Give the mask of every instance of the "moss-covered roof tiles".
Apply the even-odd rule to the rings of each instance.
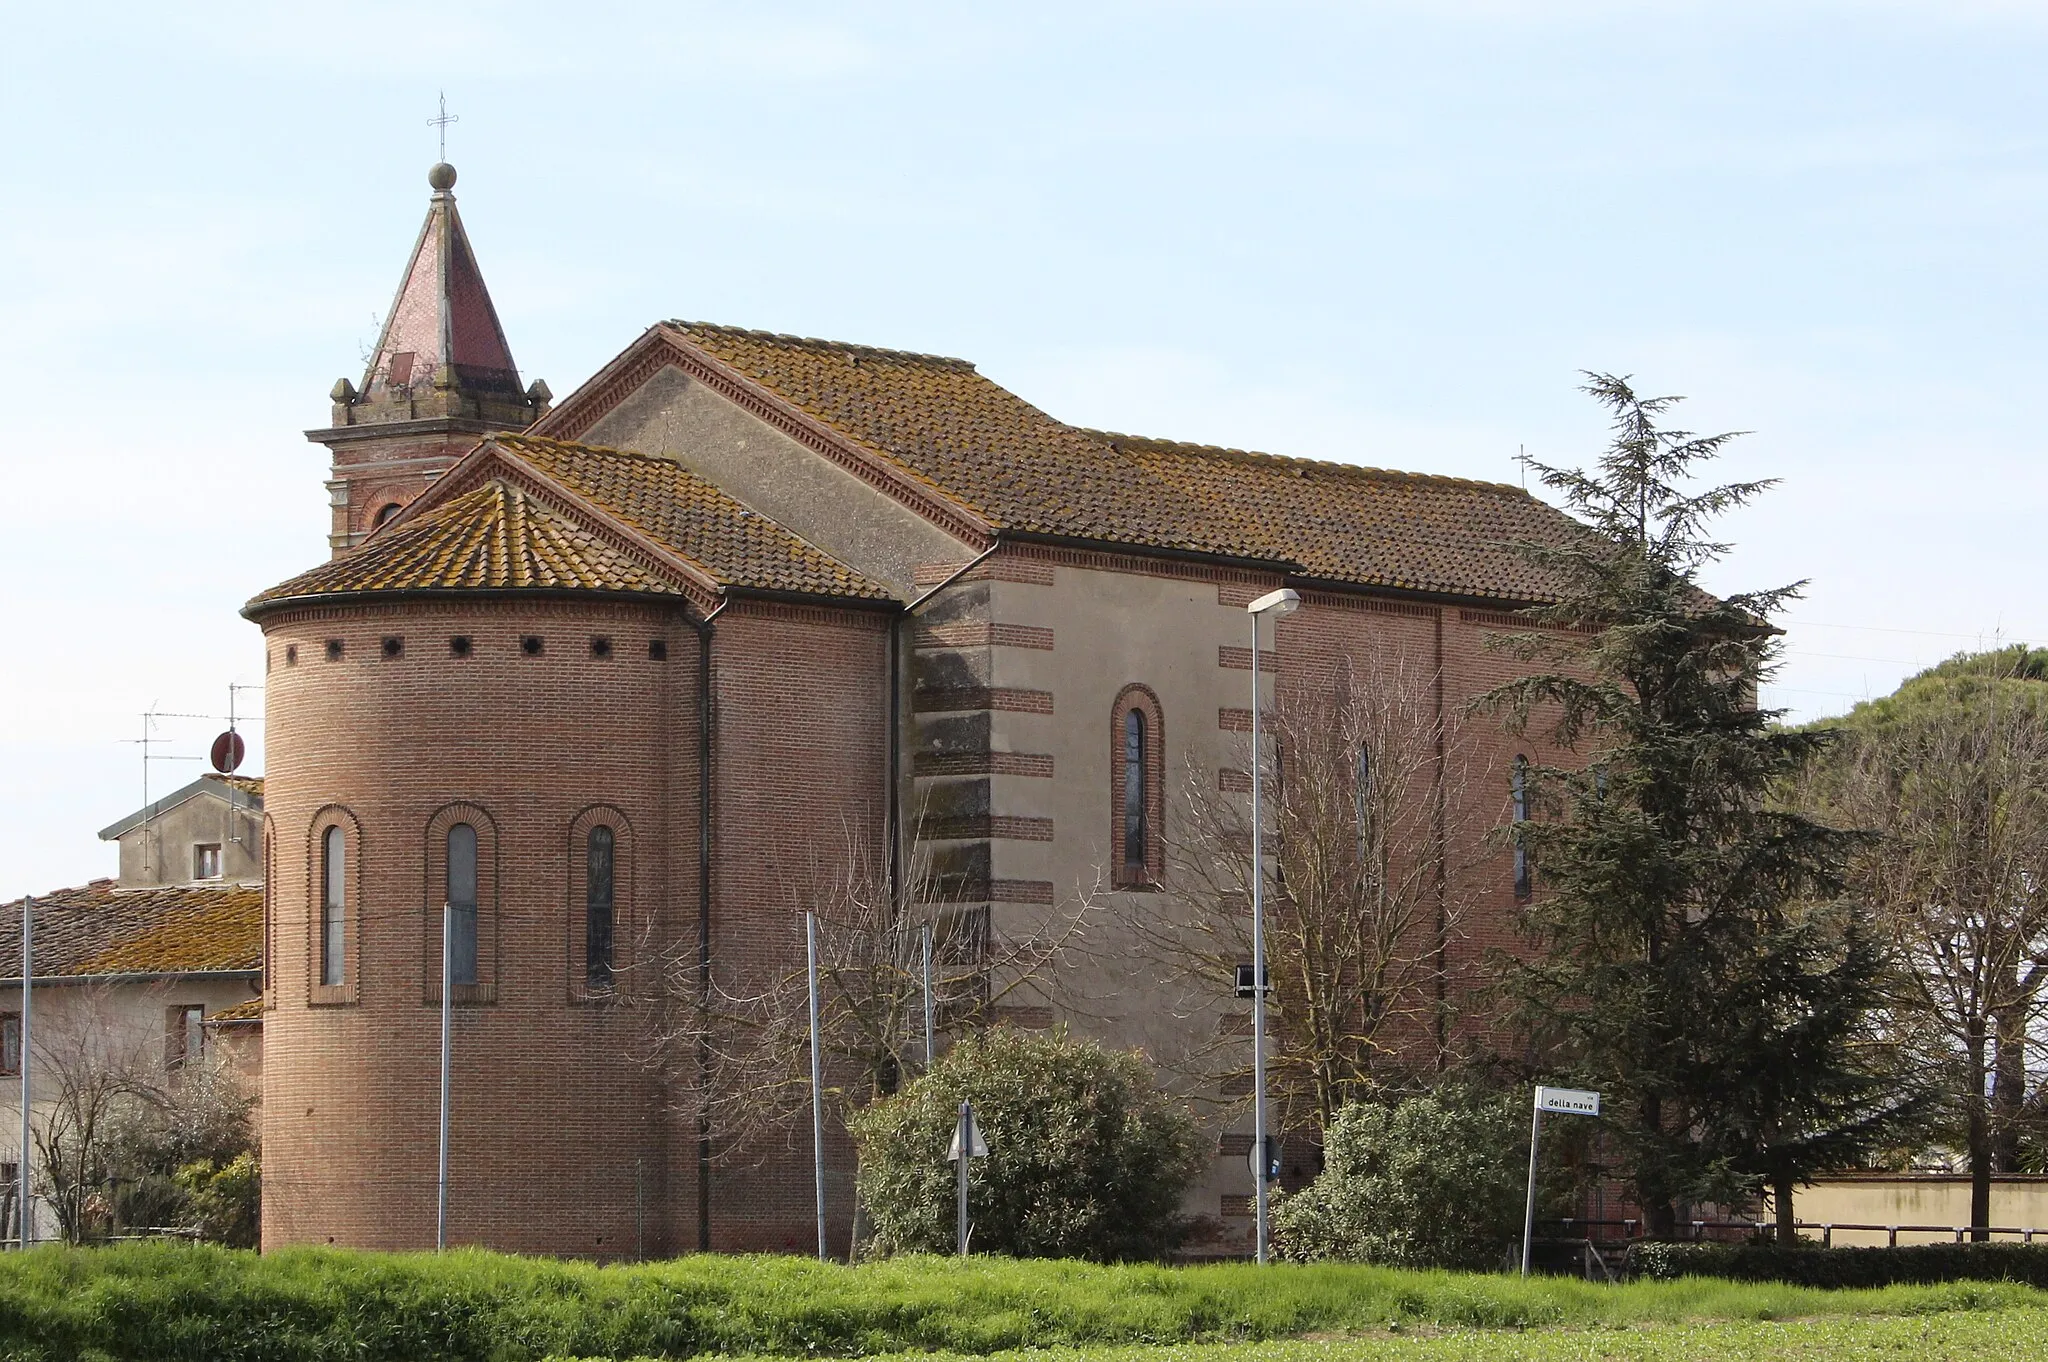
[[[1403,473],[1087,430],[1062,424],[981,375],[967,361],[690,322],[667,323],[676,337],[829,427],[876,458],[948,495],[999,529],[1277,563],[1326,580],[1520,601],[1544,599],[1551,585],[1509,544],[1581,532],[1572,520],[1517,487],[1469,480]]]
[[[119,889],[111,879],[34,896],[35,977],[243,972],[261,968],[263,892],[258,886],[221,884]],[[21,944],[17,933],[0,942],[0,977],[20,977]],[[0,920],[19,922],[21,900],[0,906]]]

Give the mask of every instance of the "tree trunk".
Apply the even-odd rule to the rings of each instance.
[[[1971,1180],[1970,1224],[1972,1241],[1989,1240],[1992,1151],[1985,1093],[1986,1067],[1986,1042],[1982,1022],[1978,1021],[1973,1026],[1968,1043],[1970,1090],[1967,1100],[1967,1138]]]
[[[1794,1181],[1789,1171],[1781,1169],[1774,1175],[1772,1189],[1776,1226],[1776,1240],[1782,1246],[1791,1246],[1797,1242],[1794,1206]]]

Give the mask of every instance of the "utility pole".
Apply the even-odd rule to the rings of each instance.
[[[18,1192],[19,1245],[25,1250],[33,1239],[30,1167],[32,1147],[30,1111],[31,1093],[32,997],[33,897],[24,896],[22,914],[22,983],[19,1062],[20,1071],[21,1143],[18,1167],[19,1186]]]
[[[935,1056],[934,1003],[932,985],[933,939],[933,928],[928,923],[921,928],[922,966],[924,1061],[927,1072],[931,1069]]]
[[[452,900],[444,900],[441,985],[440,1100],[438,1149],[436,1250],[445,1250],[448,1216],[451,1079],[452,981]]]
[[[828,1261],[823,1133],[819,988],[815,913],[806,912],[806,928],[811,1087],[814,1147],[814,1172],[817,1248],[818,1261]]]

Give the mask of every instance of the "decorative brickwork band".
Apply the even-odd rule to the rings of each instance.
[[[1053,819],[994,815],[975,815],[950,818],[928,818],[918,826],[917,840],[1010,840],[1048,842],[1055,840]]]
[[[1219,729],[1223,731],[1249,733],[1252,727],[1252,710],[1244,708],[1221,707],[1218,712]]]
[[[928,896],[932,902],[966,904],[994,903],[1050,905],[1055,901],[1052,881],[967,878],[940,882]]]
[[[999,1005],[990,1009],[990,1020],[996,1025],[1008,1025],[1019,1029],[1034,1030],[1048,1030],[1054,1025],[1053,1011],[1049,1006]]]
[[[1251,666],[1251,650],[1245,646],[1222,645],[1219,649],[1219,666],[1226,669],[1249,670]],[[1280,662],[1276,651],[1261,649],[1259,657],[1260,666],[1263,671],[1277,671]]]
[[[916,753],[913,758],[913,774],[920,776],[1008,775],[1050,779],[1054,774],[1054,758],[1048,754],[1039,754],[978,751],[955,753]]]
[[[1049,651],[1054,649],[1054,631],[1048,628],[981,621],[963,621],[945,624],[922,625],[917,630],[915,643],[919,649],[966,648],[989,646],[1014,647]]]
[[[1019,713],[1050,714],[1054,713],[1053,695],[1050,691],[986,687],[949,687],[917,691],[913,697],[913,710],[918,713],[934,713],[988,710]]]

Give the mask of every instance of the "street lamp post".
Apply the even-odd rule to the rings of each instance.
[[[1270,613],[1276,619],[1299,608],[1300,593],[1282,588],[1250,602],[1252,702],[1251,710],[1252,848],[1252,987],[1254,1066],[1255,1243],[1257,1263],[1266,1264],[1269,1252],[1268,1233],[1267,1089],[1265,1067],[1265,999],[1267,980],[1263,935],[1263,874],[1262,853],[1259,643],[1261,618]]]

